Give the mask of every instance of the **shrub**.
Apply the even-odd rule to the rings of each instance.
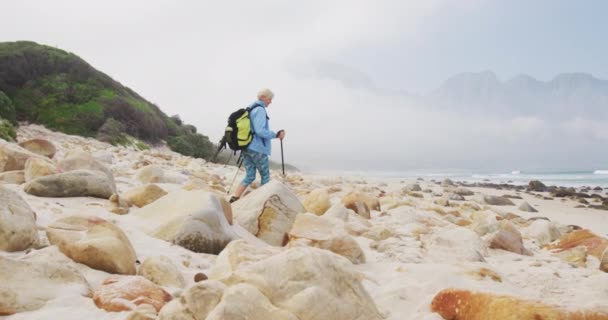
[[[0,138],[5,140],[8,141],[15,141],[16,137],[16,132],[11,122],[5,119],[0,118]]]
[[[128,143],[128,139],[125,133],[125,126],[121,123],[113,118],[108,118],[105,122],[100,128],[97,133],[97,139],[103,141],[110,143],[113,145],[124,145]]]
[[[206,136],[199,134],[190,134],[188,135],[183,135],[171,137],[167,141],[169,146],[173,151],[189,156],[199,158],[209,159],[213,155],[213,151],[214,147],[213,145]]]
[[[4,119],[9,121],[14,124],[16,124],[16,114],[11,100],[4,92],[0,91],[0,118],[4,118]]]

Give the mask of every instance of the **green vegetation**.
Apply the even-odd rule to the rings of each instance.
[[[25,41],[0,43],[0,113],[0,117],[8,119],[10,123],[17,124],[17,120],[43,124],[49,128],[67,133],[98,138],[113,144],[129,145],[129,135],[136,139],[135,146],[141,149],[149,148],[145,142],[153,144],[165,139],[174,151],[195,157],[208,158],[212,156],[214,147],[206,136],[199,134],[194,126],[183,123],[178,116],[169,117],[156,106],[143,98],[132,90],[123,86],[105,74],[95,69],[76,55],[56,48]]]
[[[7,141],[15,141],[16,137],[16,133],[14,128],[10,121],[0,118],[0,139],[3,139]]]

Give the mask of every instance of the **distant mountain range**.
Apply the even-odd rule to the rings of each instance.
[[[477,112],[486,113],[535,115],[539,114],[552,117],[567,118],[579,116],[608,119],[608,81],[598,79],[589,74],[581,73],[568,73],[560,74],[548,82],[544,82],[527,75],[520,75],[504,82],[500,81],[493,72],[486,71],[477,73],[462,73],[449,78],[442,86],[422,99],[432,106],[460,112]]]

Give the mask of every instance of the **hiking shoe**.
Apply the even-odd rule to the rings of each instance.
[[[239,197],[232,196],[229,201],[231,203],[232,203],[240,199]]]

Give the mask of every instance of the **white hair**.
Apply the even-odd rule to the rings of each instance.
[[[258,92],[257,98],[259,99],[263,97],[266,97],[273,100],[274,94],[270,89],[266,88],[264,88]]]

